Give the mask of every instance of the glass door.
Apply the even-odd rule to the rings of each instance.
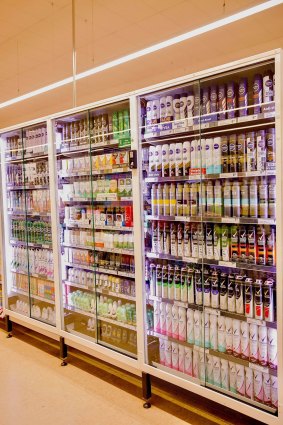
[[[201,149],[204,172],[203,181],[203,220],[205,231],[204,272],[207,276],[203,283],[205,327],[206,353],[206,386],[275,413],[277,407],[277,354],[276,297],[276,176],[275,171],[276,157],[274,85],[274,62],[270,61],[211,77],[200,81],[201,103]]]
[[[53,262],[51,233],[48,160],[46,130],[46,123],[41,123],[30,127],[13,131],[1,136],[4,143],[4,173],[6,197],[4,204],[6,238],[8,242],[5,248],[7,279],[7,309],[55,326]]]
[[[62,293],[64,308],[64,329],[73,334],[98,343],[133,357],[137,355],[136,340],[135,278],[133,248],[133,220],[131,171],[129,167],[129,151],[131,143],[129,123],[129,102],[125,101],[58,119],[54,124],[57,156],[58,176],[58,205],[61,234],[61,263]]]
[[[199,116],[200,112],[200,91],[198,81],[183,86],[152,94],[141,98],[141,140],[142,154],[144,230],[144,266],[146,313],[147,325],[145,344],[148,364],[181,378],[201,384],[205,382],[205,347],[207,343],[204,332],[205,320],[203,309],[203,284],[207,271],[203,269],[204,247],[203,205],[202,158],[200,154],[201,145]]]

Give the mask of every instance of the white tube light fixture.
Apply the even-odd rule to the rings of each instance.
[[[98,66],[97,66],[75,75],[75,80],[78,80],[85,78],[112,68],[125,63],[147,55],[190,39],[230,24],[264,11],[276,6],[283,4],[283,0],[270,0],[229,16],[215,21],[211,23],[174,37],[164,41],[121,57]],[[71,83],[74,81],[73,76],[64,79],[43,87],[20,96],[16,97],[0,103],[0,109],[39,95]]]

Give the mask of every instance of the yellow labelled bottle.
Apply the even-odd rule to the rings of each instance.
[[[151,188],[151,205],[152,215],[156,216],[158,215],[158,211],[157,194],[157,185],[155,184],[153,184]]]
[[[174,183],[172,183],[171,182],[169,195],[170,199],[170,216],[176,216],[176,203],[177,205],[176,196],[176,187]]]
[[[169,146],[168,144],[164,144],[163,146],[162,144],[162,177],[168,177],[169,175]]]
[[[276,181],[275,177],[271,177],[269,180],[268,185],[268,217],[271,218],[275,219],[276,200]]]
[[[185,141],[182,146],[183,152],[183,175],[185,176],[189,176],[190,169],[191,167],[191,146],[190,141]]]
[[[271,266],[275,266],[276,264],[276,254],[275,252],[276,248],[275,231],[275,227],[271,226],[269,226],[266,233],[266,265]]]
[[[248,181],[247,179],[243,179],[240,189],[240,201],[241,199],[240,213],[241,217],[249,217],[249,188]]]
[[[163,186],[162,195],[161,203],[163,200],[163,213],[165,216],[169,216],[170,214],[170,188],[168,184],[166,182]]]
[[[163,233],[163,246],[164,254],[170,254],[170,226],[169,222],[164,222]]]
[[[158,183],[156,195],[157,195],[157,215],[160,216],[164,215],[164,209],[163,194],[163,185],[159,184]]]
[[[202,182],[198,184],[199,198],[199,211],[200,215],[205,216],[206,214],[206,186],[207,186],[205,182]]]
[[[245,172],[246,170],[246,138],[245,133],[242,133],[237,136],[237,171],[240,172]]]

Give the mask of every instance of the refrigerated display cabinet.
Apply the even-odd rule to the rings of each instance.
[[[137,358],[136,312],[133,209],[132,171],[129,166],[129,153],[131,145],[129,99],[74,114],[53,119],[54,149],[56,153],[58,198],[58,214],[60,242],[60,274],[59,278],[61,289],[63,329],[69,334],[111,349],[135,359]]]
[[[272,424],[279,412],[278,401],[281,367],[279,360],[282,355],[282,268],[282,240],[281,131],[280,54],[235,63],[235,64],[201,73],[190,80],[180,79],[168,86],[160,85],[139,95],[140,173],[142,181],[141,191],[143,223],[143,290],[145,333],[145,360],[144,371],[162,378],[257,418]]]
[[[6,284],[6,308],[18,316],[24,316],[51,326],[56,326],[55,301],[55,293],[51,223],[49,177],[49,166],[46,121],[35,125],[12,130],[1,134],[2,156],[2,189],[3,215],[5,246],[3,252],[5,256]]]

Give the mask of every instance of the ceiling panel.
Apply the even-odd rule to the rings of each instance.
[[[223,8],[224,0],[140,0],[135,2],[131,0],[76,0],[76,32],[77,68],[79,72],[166,39],[257,4],[263,1],[247,0],[225,0],[225,8]],[[279,6],[270,10],[226,27],[212,32],[108,71],[78,83],[78,102],[84,103],[139,87],[151,84],[275,47],[282,46],[283,30],[282,25],[283,7]],[[1,59],[0,76],[0,102],[66,77],[72,74],[72,0],[1,0],[0,31],[0,55]],[[4,110],[0,110],[0,126],[23,117],[72,106],[71,87],[61,91],[62,98],[55,92]]]

